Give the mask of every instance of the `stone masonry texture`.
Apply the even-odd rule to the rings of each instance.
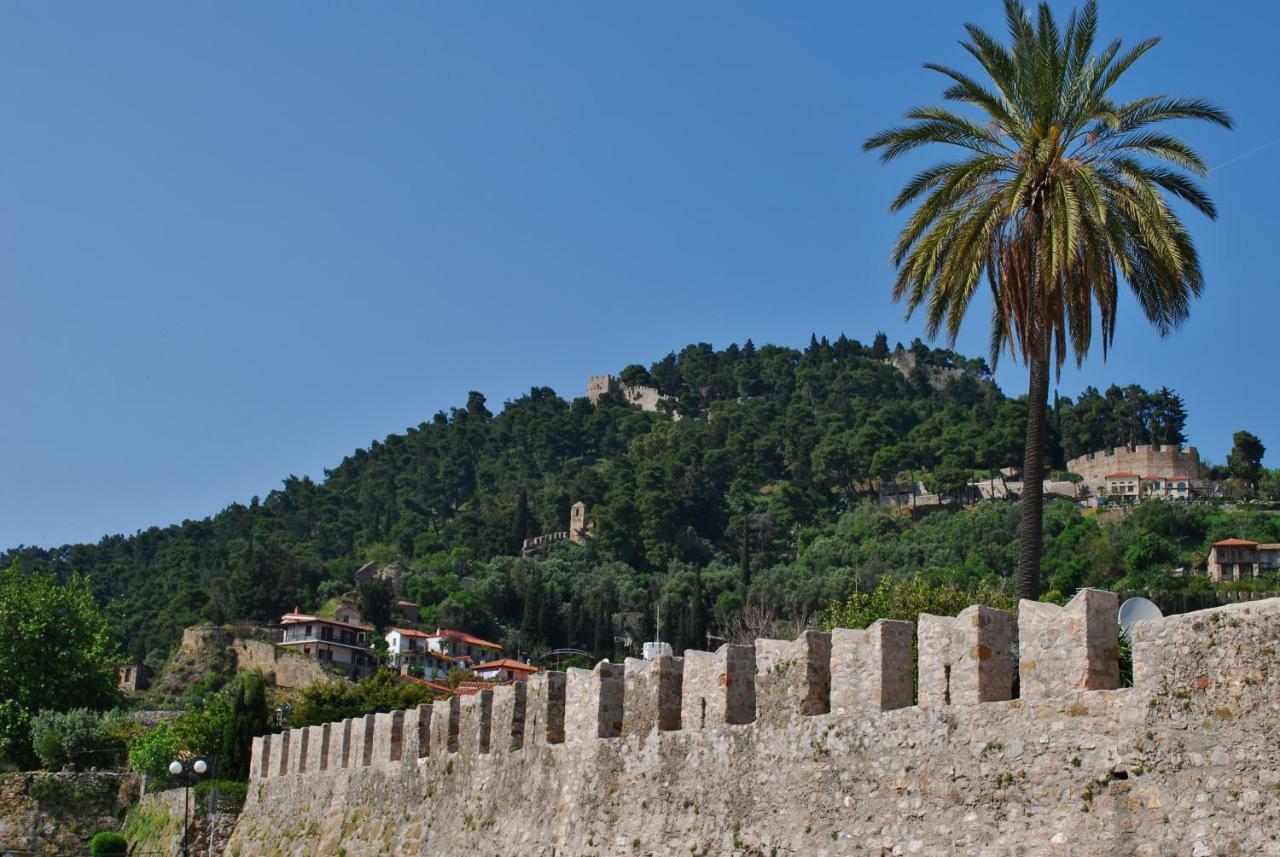
[[[755,689],[772,665],[756,664],[754,646],[741,653],[685,653],[682,694],[725,698],[751,655],[751,723],[684,723],[679,730],[643,729],[624,695],[623,736],[552,742],[534,718],[549,707],[546,676],[528,686],[528,726],[522,748],[505,752],[432,752],[423,758],[293,775],[262,764],[225,854],[231,857],[425,855],[569,857],[641,855],[840,855],[959,854],[998,857],[1021,855],[1280,855],[1280,598],[1138,623],[1132,634],[1134,687],[1087,690],[1073,678],[1092,629],[1063,621],[1070,611],[1028,611],[1018,620],[1021,638],[1057,639],[1066,677],[1021,698],[989,700],[1012,690],[1012,615],[973,607],[954,618],[921,616],[918,632],[922,704],[927,680],[950,679],[927,704],[803,714],[800,696]],[[840,698],[859,677],[838,671],[840,633],[832,631],[831,699]],[[1005,671],[986,666],[1002,659]]]

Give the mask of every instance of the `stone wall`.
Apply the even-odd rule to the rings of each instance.
[[[232,648],[238,670],[257,670],[268,676],[274,676],[275,686],[285,688],[303,688],[313,683],[331,678],[324,670],[318,661],[301,654],[281,649],[272,643],[249,639],[237,639]]]
[[[138,780],[133,775],[103,772],[69,773],[28,772],[0,774],[0,853],[47,855],[88,854],[88,841],[99,831],[119,829],[129,800],[138,791]]]
[[[239,805],[233,801],[208,799],[197,801],[193,792],[183,788],[174,788],[145,794],[131,810],[124,831],[129,841],[131,853],[177,857],[221,857],[238,817]]]
[[[440,854],[494,855],[741,855],[960,854],[1151,855],[1280,854],[1280,600],[1248,603],[1138,624],[1133,633],[1135,687],[1117,690],[1113,594],[1087,591],[1061,610],[1023,602],[1017,621],[1023,694],[1011,700],[1013,615],[974,607],[955,617],[922,617],[918,629],[920,702],[904,699],[903,676],[915,673],[909,624],[881,622],[866,631],[808,635],[788,644],[770,641],[649,662],[631,660],[580,674],[540,673],[527,687],[522,706],[509,694],[461,712],[457,700],[430,705],[429,728],[421,729],[422,709],[385,722],[387,731],[354,732],[349,762],[321,771],[290,768],[286,748],[301,740],[299,731],[256,741],[249,801],[227,849],[228,856]],[[425,735],[426,743],[393,759],[398,736]],[[621,728],[613,711],[621,687]]]

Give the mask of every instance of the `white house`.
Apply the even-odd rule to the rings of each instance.
[[[388,655],[391,666],[422,667],[424,678],[429,679],[446,677],[451,669],[466,668],[473,662],[464,657],[456,657],[429,649],[428,641],[431,635],[425,632],[410,628],[393,627],[386,633],[385,638],[388,645]]]
[[[353,678],[373,672],[377,667],[377,658],[369,647],[369,635],[374,630],[371,626],[302,614],[295,608],[293,612],[283,615],[281,621],[283,632],[281,646],[317,660],[342,667],[349,677]]]
[[[491,662],[476,665],[473,669],[478,678],[491,681],[526,681],[528,676],[537,672],[538,668],[529,664],[506,658],[502,658]]]

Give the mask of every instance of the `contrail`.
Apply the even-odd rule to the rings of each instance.
[[[1244,153],[1228,160],[1220,164],[1210,168],[1209,172],[1213,172],[1235,163],[1273,146],[1280,143],[1280,138],[1276,138]]]

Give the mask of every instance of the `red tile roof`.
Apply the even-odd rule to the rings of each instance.
[[[1121,478],[1133,478],[1138,477],[1138,474],[1132,472],[1121,471],[1104,475],[1104,479]]]
[[[469,644],[501,651],[502,647],[498,644],[487,641],[462,632],[450,629],[440,629],[438,628],[434,634],[427,634],[428,637],[442,637],[455,639]]]
[[[393,627],[389,630],[397,632],[406,637],[427,638],[433,636],[419,630],[397,627]]]
[[[1213,543],[1212,547],[1256,547],[1258,543],[1248,540],[1233,538],[1229,538]]]
[[[538,671],[537,667],[532,665],[507,658],[504,658],[471,667],[473,671],[508,669],[523,672],[533,673]]]

